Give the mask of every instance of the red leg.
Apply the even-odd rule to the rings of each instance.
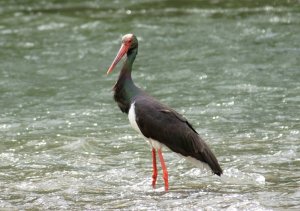
[[[163,177],[165,184],[165,191],[168,191],[168,185],[169,187],[168,182],[168,174],[166,166],[164,160],[161,149],[159,149],[158,152],[159,157],[161,164],[163,172]]]
[[[155,188],[157,177],[157,171],[156,156],[156,151],[153,147],[152,150],[152,154],[153,168],[152,183],[153,188]]]

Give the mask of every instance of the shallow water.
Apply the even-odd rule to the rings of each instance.
[[[0,1],[0,8],[0,132],[0,209],[19,210],[29,209],[46,210],[150,209],[202,210],[300,210],[300,162],[299,158],[300,136],[300,64],[299,60],[300,48],[300,7],[297,1],[185,1],[75,1],[64,3],[60,1]],[[170,192],[164,192],[161,174],[158,180],[157,189],[153,190],[151,186],[151,154],[149,146],[129,125],[127,117],[120,112],[112,98],[111,88],[116,80],[120,64],[111,76],[104,75],[119,48],[121,35],[134,31],[139,40],[139,53],[135,62],[133,75],[135,83],[157,98],[185,115],[211,147],[220,161],[224,174],[221,178],[196,168],[168,150],[164,153],[169,172]]]

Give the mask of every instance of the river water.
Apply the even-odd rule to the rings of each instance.
[[[300,210],[300,86],[300,12],[299,1],[293,0],[271,1],[206,0],[202,1],[97,1],[13,0],[2,0],[0,4],[0,189],[0,210],[104,210],[108,209],[163,210]],[[133,78],[138,86],[186,116],[216,154],[225,174],[220,178],[193,166],[167,149],[164,153],[169,173],[170,190],[165,193],[160,167],[157,188],[153,190],[151,184],[152,165],[150,147],[130,126],[126,115],[122,114],[113,100],[111,89],[115,82],[121,65],[109,76],[104,75],[119,49],[122,34],[135,33],[139,40],[139,53],[133,67]]]

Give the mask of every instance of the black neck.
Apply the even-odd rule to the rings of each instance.
[[[137,54],[137,48],[132,49],[127,52],[127,57],[120,72],[119,77],[113,89],[115,93],[114,94],[114,98],[121,110],[123,112],[127,113],[134,98],[136,96],[140,93],[140,89],[139,88],[135,86],[134,82],[132,80],[131,73],[132,69],[132,65],[134,61]]]

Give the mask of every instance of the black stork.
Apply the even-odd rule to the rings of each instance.
[[[122,37],[122,45],[117,55],[108,70],[107,75],[111,72],[126,53],[127,56],[120,73],[117,81],[113,88],[114,92],[114,99],[122,112],[127,114],[131,125],[133,128],[148,140],[152,148],[152,157],[153,165],[152,186],[155,188],[157,177],[156,152],[157,151],[163,172],[163,176],[166,192],[168,189],[168,174],[162,152],[162,147],[166,147],[172,151],[177,153],[198,166],[199,167],[205,167],[212,170],[213,173],[220,176],[222,174],[222,170],[215,156],[205,142],[201,138],[189,122],[181,115],[171,108],[161,103],[157,100],[149,95],[144,91],[136,86],[131,78],[132,66],[138,52],[138,41],[135,35],[131,34],[127,34]]]

